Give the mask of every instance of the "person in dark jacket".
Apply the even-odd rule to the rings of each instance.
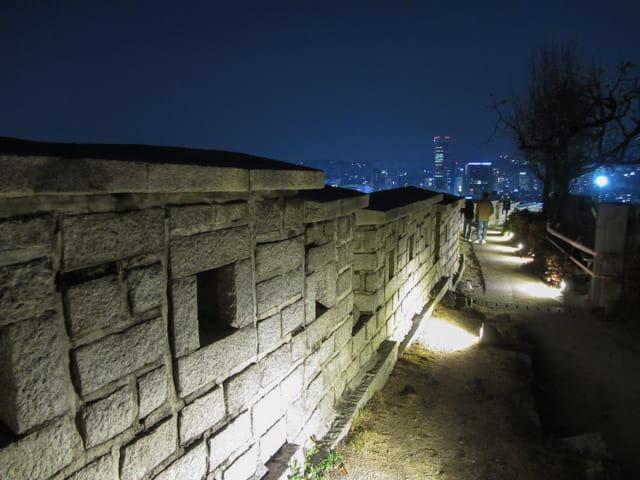
[[[464,217],[463,232],[463,237],[466,242],[471,240],[473,221],[474,221],[474,205],[473,200],[467,199],[464,207],[462,211]]]

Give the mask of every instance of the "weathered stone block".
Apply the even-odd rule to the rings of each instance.
[[[337,273],[335,262],[331,262],[321,269],[306,277],[307,296],[308,300],[320,302],[325,308],[333,307],[336,301]]]
[[[344,216],[337,219],[337,226],[336,224],[337,232],[337,237],[339,242],[342,243],[348,240],[352,237],[353,233],[354,218],[352,214],[347,216]]]
[[[281,314],[277,313],[257,323],[258,333],[258,350],[260,354],[267,351],[280,340],[282,335],[281,330]]]
[[[39,260],[27,263],[0,267],[0,313],[0,326],[36,316],[56,308],[56,293],[53,272],[48,261]]]
[[[130,443],[122,448],[121,460],[120,477],[128,479],[137,480],[142,478],[161,462],[175,452],[177,445],[177,434],[176,421],[175,417],[171,417],[149,432]]]
[[[248,223],[249,217],[249,210],[247,202],[233,202],[231,203],[216,205],[216,227],[218,228],[226,226],[244,224]]]
[[[67,480],[117,480],[118,478],[116,462],[113,455],[107,454],[91,463],[69,477]]]
[[[180,441],[183,445],[202,434],[202,433],[222,420],[225,415],[225,405],[223,391],[220,387],[215,389],[198,398],[190,404],[184,407],[180,414]]]
[[[53,216],[43,216],[39,217],[18,218],[0,221],[0,252],[37,247],[41,247],[43,253],[47,252],[52,248],[54,235],[55,223]]]
[[[281,346],[276,350],[268,354],[260,360],[261,379],[260,384],[264,387],[277,380],[280,380],[284,375],[292,366],[291,349],[288,343]]]
[[[170,269],[172,278],[180,278],[203,271],[223,266],[251,256],[250,235],[248,227],[243,226],[185,237],[173,238],[170,243]]]
[[[0,418],[15,434],[21,434],[70,410],[72,403],[72,389],[70,384],[64,336],[61,323],[55,315],[39,320],[28,320],[13,324],[0,329],[0,406]]]
[[[311,411],[319,404],[320,400],[324,395],[324,376],[320,373],[311,381],[307,387],[305,394],[305,407],[307,411]]]
[[[353,274],[351,269],[347,269],[338,275],[337,282],[336,291],[336,295],[340,297],[352,290],[352,284]]]
[[[69,330],[71,335],[75,336],[91,330],[104,328],[122,322],[126,317],[125,299],[121,287],[121,283],[116,275],[110,275],[76,285],[71,286],[67,289],[66,298],[68,308]]]
[[[279,306],[293,297],[302,293],[303,279],[303,274],[301,267],[268,280],[258,283],[256,287],[258,317],[272,308]]]
[[[320,222],[318,223],[307,224],[305,234],[306,238],[305,242],[307,245],[314,244],[324,244],[332,239],[332,233],[329,229],[325,228],[326,223],[327,224],[331,222]]]
[[[144,312],[152,308],[161,306],[163,303],[165,292],[164,271],[163,273],[162,265],[157,263],[148,267],[133,270],[128,273],[129,297],[132,313],[136,314]]]
[[[256,437],[262,436],[283,414],[285,406],[281,394],[279,386],[276,387],[259,399],[254,406],[252,412],[252,416],[253,432]]]
[[[57,472],[71,463],[75,456],[80,453],[81,445],[81,439],[75,427],[74,421],[69,416],[57,420],[43,430],[39,430],[5,447],[0,450],[0,479],[47,479]]]
[[[384,283],[384,278],[382,270],[378,270],[377,272],[367,273],[364,274],[365,282],[365,290],[369,293],[373,293],[379,290],[383,287]]]
[[[375,271],[383,266],[383,260],[382,256],[378,253],[354,253],[354,270],[357,271],[367,270],[368,271]]]
[[[223,430],[217,433],[209,439],[210,461],[210,470],[213,470],[230,457],[242,447],[246,446],[252,438],[250,413],[247,411],[236,418]]]
[[[79,378],[79,386],[82,394],[87,394],[150,363],[158,360],[164,353],[166,342],[163,322],[161,318],[157,318],[134,326],[120,333],[110,335],[94,343],[79,347],[73,354]]]
[[[336,258],[336,250],[334,241],[331,241],[322,245],[308,247],[306,253],[306,272],[309,273],[318,270],[328,263],[334,261]]]
[[[379,291],[374,293],[354,293],[354,304],[358,307],[361,312],[369,312],[367,313],[375,312],[383,302],[383,292]]]
[[[262,277],[269,273],[281,270],[290,270],[303,264],[304,256],[304,240],[302,236],[281,241],[261,244],[256,246],[255,258],[256,276]]]
[[[224,383],[224,387],[226,394],[226,403],[228,412],[232,415],[246,407],[251,403],[259,391],[260,385],[260,370],[256,364],[252,364],[241,372],[228,380]]]
[[[336,325],[335,309],[329,309],[306,327],[307,335],[307,344],[309,348],[313,348],[319,344],[323,340],[328,337]]]
[[[139,411],[138,415],[141,419],[146,416],[165,402],[167,398],[168,379],[165,365],[141,376],[138,380],[138,393]]]
[[[108,213],[72,216],[64,218],[62,224],[63,248],[63,266],[67,271],[155,251],[163,248],[164,236],[164,214],[162,209],[148,209],[127,213]]]
[[[284,225],[286,229],[296,231],[302,228],[304,220],[304,204],[302,200],[298,198],[285,199]]]
[[[165,470],[155,477],[154,480],[201,480],[207,472],[207,458],[206,445],[204,442],[195,446],[174,462]]]
[[[254,298],[253,294],[254,288],[253,270],[251,260],[247,259],[236,263],[234,267],[234,276],[233,295],[235,299],[235,318],[231,325],[237,328],[242,328],[246,326],[253,325],[255,316],[254,311]]]
[[[235,460],[233,464],[224,471],[224,480],[245,480],[251,478],[257,469],[259,457],[258,456],[258,447],[254,445]]]
[[[293,363],[297,362],[303,358],[307,353],[306,345],[307,343],[306,337],[307,338],[306,330],[300,330],[297,334],[292,337],[291,341],[292,361]]]
[[[82,415],[85,443],[86,447],[90,448],[100,444],[122,432],[131,426],[135,418],[135,402],[132,388],[127,385],[105,398],[92,403],[86,406],[82,411]]]
[[[172,235],[181,236],[191,235],[212,230],[214,223],[214,207],[211,205],[190,205],[169,208],[169,216],[170,232]]]
[[[301,396],[303,390],[304,380],[304,368],[302,364],[297,367],[284,379],[280,385],[281,392],[283,400],[288,405]]]
[[[170,322],[173,338],[173,343],[176,357],[181,357],[198,349],[200,345],[199,341],[197,295],[197,283],[196,276],[195,275],[171,281],[171,287],[172,321]]]
[[[266,199],[255,203],[256,234],[263,234],[278,231],[283,226],[284,208],[280,200],[278,199]]]
[[[304,323],[304,304],[302,300],[288,306],[282,310],[282,336],[286,335]]]
[[[177,382],[180,395],[184,397],[198,389],[215,381],[219,383],[226,379],[232,371],[240,365],[251,360],[257,353],[257,337],[255,328],[248,327],[239,330],[228,336],[178,360],[177,365]]]
[[[260,438],[259,441],[260,461],[265,464],[282,446],[286,441],[287,430],[286,429],[286,419],[283,417]]]

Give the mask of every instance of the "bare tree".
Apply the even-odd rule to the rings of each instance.
[[[640,78],[637,67],[627,62],[620,62],[611,78],[597,62],[585,63],[575,43],[559,45],[548,45],[533,53],[529,79],[525,95],[510,102],[493,98],[493,108],[498,114],[497,127],[505,127],[533,172],[543,183],[544,213],[553,221],[561,221],[571,182],[574,178],[606,165],[640,163]]]

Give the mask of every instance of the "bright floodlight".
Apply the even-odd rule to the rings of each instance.
[[[601,175],[595,179],[595,180],[596,185],[599,187],[603,187],[607,185],[608,183],[608,177]]]
[[[426,322],[424,333],[421,337],[421,342],[423,342],[428,349],[441,352],[453,352],[465,349],[478,342],[479,338],[458,327],[436,318],[429,318]]]

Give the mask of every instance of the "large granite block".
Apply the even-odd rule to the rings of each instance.
[[[157,318],[134,326],[120,333],[110,335],[96,342],[77,348],[73,355],[78,376],[78,382],[82,394],[87,394],[150,363],[158,360],[165,353],[166,339],[165,341],[164,323],[161,318]]]
[[[233,420],[226,428],[218,432],[209,439],[210,460],[210,470],[215,469],[226,460],[231,457],[233,453],[246,446],[252,439],[250,411],[246,411]]]
[[[100,444],[122,432],[131,426],[135,419],[135,402],[132,388],[128,385],[105,398],[92,403],[86,406],[82,412],[82,416],[84,431],[85,444],[88,449]]]
[[[120,281],[116,275],[110,275],[68,287],[66,296],[69,325],[69,331],[72,336],[76,336],[85,332],[111,326],[123,321],[126,317],[126,307]]]
[[[252,410],[252,422],[254,435],[257,437],[261,436],[284,414],[285,407],[279,386],[276,387],[259,399],[254,406]]]
[[[15,434],[21,434],[70,410],[72,403],[72,390],[69,377],[65,339],[61,323],[55,315],[37,320],[27,320],[0,328],[0,416],[2,420]]]
[[[42,430],[37,431],[5,447],[0,450],[0,478],[10,480],[17,479],[47,479],[57,472],[71,463],[75,457],[79,455],[82,443],[72,418],[64,417],[57,420]]]
[[[165,470],[155,477],[154,480],[200,480],[207,474],[207,458],[206,443],[202,442],[191,449],[173,463]]]
[[[112,454],[107,454],[84,467],[66,479],[69,480],[118,480],[117,466],[115,458]]]
[[[281,379],[292,366],[291,348],[289,343],[284,344],[274,351],[268,354],[260,360],[261,380],[260,384],[264,387],[271,384],[273,382]]]
[[[177,384],[180,395],[184,397],[198,389],[214,382],[219,383],[225,380],[236,367],[251,360],[257,353],[257,341],[256,328],[248,327],[239,330],[228,336],[179,359],[177,363]]]
[[[63,266],[66,271],[99,264],[137,255],[153,252],[162,249],[164,242],[164,210],[156,208],[125,213],[107,213],[71,216],[63,218],[62,225],[63,249]]]
[[[257,445],[255,445],[250,448],[234,461],[234,463],[224,471],[224,480],[246,480],[252,477],[257,469],[259,458]]]
[[[0,252],[38,247],[40,247],[43,253],[49,252],[53,245],[55,222],[53,215],[37,217],[17,218],[0,221]]]
[[[214,206],[206,204],[201,204],[197,205],[191,205],[171,207],[169,210],[169,222],[171,235],[176,236],[183,236],[196,234],[212,230],[214,225],[215,211]]]
[[[179,431],[181,444],[186,444],[223,419],[225,415],[225,405],[223,391],[220,387],[215,389],[194,400],[192,403],[184,407],[180,414],[180,427]]]
[[[163,404],[167,398],[168,379],[166,367],[163,366],[141,376],[138,380],[138,393],[139,411],[138,415],[141,419]]]
[[[256,396],[260,388],[260,370],[256,364],[252,364],[241,372],[227,380],[224,384],[228,414],[233,415],[250,405]]]
[[[196,275],[182,278],[171,281],[171,294],[172,316],[170,323],[174,348],[176,357],[181,357],[198,349],[200,345],[199,341],[198,318],[197,291],[197,284]]]
[[[258,335],[258,350],[261,354],[267,351],[280,340],[282,336],[281,327],[281,314],[277,313],[257,323]]]
[[[304,324],[305,319],[304,304],[302,300],[288,306],[282,310],[282,336],[286,335],[300,326]]]
[[[280,270],[290,270],[297,267],[303,263],[304,257],[304,239],[301,235],[294,238],[276,242],[259,244],[256,246],[255,259],[256,276],[261,277],[272,272]]]
[[[43,259],[27,263],[0,267],[0,326],[36,316],[56,308],[56,293],[54,273],[48,261]]]
[[[152,308],[162,306],[165,296],[165,288],[164,273],[161,264],[157,263],[150,266],[129,271],[127,276],[129,291],[129,299],[132,313],[136,314],[144,312]]]
[[[250,233],[248,227],[242,226],[185,237],[173,238],[170,243],[170,270],[172,278],[179,278],[194,274],[199,272],[216,268],[229,264],[244,258],[248,258],[251,254],[251,246]]]
[[[334,261],[336,258],[336,250],[334,241],[331,241],[322,245],[308,247],[306,253],[306,272],[308,273],[316,271],[328,263]]]
[[[293,297],[302,293],[303,281],[303,273],[301,267],[284,274],[262,282],[258,283],[256,287],[257,303],[257,312],[258,316],[269,310],[282,304]]]
[[[177,447],[177,434],[176,421],[175,417],[171,417],[143,435],[122,448],[120,474],[120,478],[130,480],[140,480],[161,462],[175,452]]]

